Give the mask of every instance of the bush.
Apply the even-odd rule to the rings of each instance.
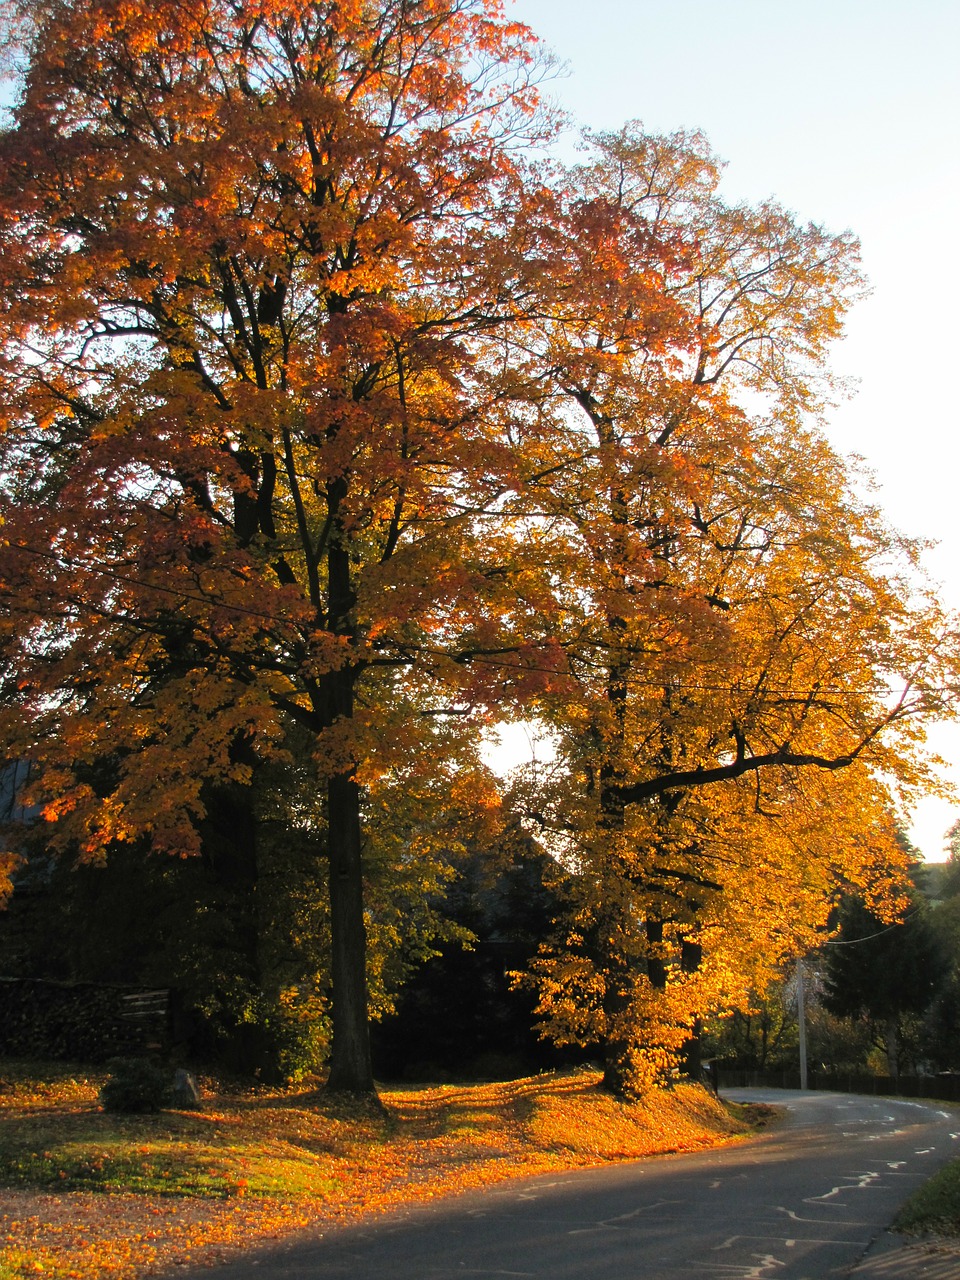
[[[947,1165],[913,1193],[901,1209],[894,1224],[894,1230],[912,1234],[933,1233],[954,1236],[960,1231],[960,1160]]]
[[[170,1072],[147,1058],[117,1058],[108,1063],[112,1074],[101,1090],[99,1095],[100,1103],[106,1111],[125,1113],[157,1113],[171,1101],[173,1083]]]

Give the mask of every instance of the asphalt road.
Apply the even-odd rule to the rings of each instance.
[[[900,1204],[943,1163],[960,1155],[960,1114],[930,1103],[774,1090],[735,1090],[724,1096],[786,1105],[788,1120],[770,1133],[748,1143],[697,1154],[659,1158],[506,1183],[497,1188],[407,1210],[362,1226],[245,1257],[204,1275],[210,1280],[500,1280],[823,1280],[866,1276],[868,1250],[873,1260],[868,1274],[898,1280],[912,1274],[960,1279],[960,1258],[948,1263],[946,1270],[909,1271],[890,1253],[877,1260],[875,1252]]]

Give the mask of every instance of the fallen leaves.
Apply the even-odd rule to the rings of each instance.
[[[109,1190],[16,1187],[0,1191],[0,1280],[25,1280],[39,1273],[51,1280],[133,1280],[181,1265],[216,1263],[254,1244],[343,1223],[408,1203],[493,1184],[511,1177],[726,1142],[745,1130],[742,1122],[697,1086],[680,1085],[640,1103],[623,1104],[598,1090],[596,1073],[580,1072],[494,1084],[390,1089],[382,1092],[383,1111],[308,1092],[211,1097],[205,1112],[136,1117],[105,1116],[96,1106],[96,1083],[88,1083],[86,1095],[76,1082],[19,1089],[19,1107],[5,1090],[7,1122],[0,1157],[9,1168],[18,1125],[43,1126],[43,1157],[70,1173],[67,1149],[77,1165],[93,1169],[108,1148],[114,1155],[113,1169],[158,1169],[150,1190],[124,1188],[114,1179]],[[208,1177],[193,1177],[202,1156]]]

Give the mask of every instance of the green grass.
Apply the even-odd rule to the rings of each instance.
[[[911,1234],[932,1233],[949,1236],[960,1236],[960,1159],[946,1166],[913,1194],[902,1208],[894,1224],[896,1230]]]
[[[34,1280],[40,1276],[44,1280],[73,1280],[69,1268],[58,1266],[46,1257],[41,1263],[30,1251],[4,1250],[4,1257],[0,1262],[0,1280]]]
[[[107,1138],[77,1133],[72,1141],[59,1141],[36,1153],[6,1142],[0,1150],[0,1181],[7,1186],[66,1191],[125,1192],[219,1198],[242,1194],[265,1196],[324,1195],[336,1190],[336,1182],[320,1175],[309,1155],[292,1151],[268,1152],[218,1145],[205,1145],[143,1135],[133,1138]]]
[[[326,1175],[318,1155],[303,1147],[276,1139],[264,1143],[258,1134],[237,1142],[213,1129],[206,1134],[186,1133],[178,1126],[165,1132],[145,1123],[128,1122],[120,1132],[97,1114],[60,1117],[56,1127],[6,1121],[0,1143],[0,1185],[45,1190],[115,1192],[221,1198],[239,1195],[325,1198],[336,1190],[338,1183]]]
[[[21,1078],[8,1065],[0,1085],[0,1186],[56,1191],[132,1192],[145,1195],[175,1195],[221,1199],[239,1195],[291,1198],[306,1196],[326,1199],[338,1189],[338,1181],[331,1176],[329,1143],[320,1142],[315,1131],[289,1137],[275,1112],[252,1110],[247,1124],[236,1115],[166,1112],[159,1115],[132,1116],[104,1113],[97,1104],[98,1080],[53,1079],[41,1082]]]

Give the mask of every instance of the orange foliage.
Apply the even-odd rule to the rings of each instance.
[[[43,18],[0,174],[0,238],[4,259],[0,372],[6,537],[0,552],[4,663],[18,675],[0,718],[5,750],[36,762],[35,790],[59,847],[93,858],[116,842],[148,839],[159,852],[195,854],[209,786],[245,780],[295,723],[312,736],[317,788],[326,791],[333,947],[334,1076],[344,1088],[373,1088],[363,1028],[366,1014],[360,782],[383,771],[397,752],[390,696],[409,668],[420,674],[404,691],[408,726],[454,702],[476,710],[546,684],[538,646],[528,646],[503,580],[492,571],[482,518],[527,465],[485,403],[484,333],[525,323],[527,208],[550,197],[518,155],[551,131],[538,109],[534,39],[493,1],[418,0],[372,12],[364,5],[203,2],[186,12],[166,1],[81,0]],[[491,649],[491,662],[467,667],[475,649]]]
[[[13,890],[11,875],[22,862],[22,856],[14,853],[6,853],[0,852],[0,908],[4,907],[8,898]]]
[[[432,739],[451,769],[492,716],[540,714],[560,737],[560,785],[531,803],[559,854],[576,867],[605,952],[586,977],[603,991],[586,1015],[633,1055],[629,1008],[665,1002],[663,1045],[652,1035],[650,1053],[662,1066],[699,999],[637,991],[637,960],[659,975],[663,925],[698,946],[762,913],[766,812],[804,796],[797,770],[858,767],[872,803],[861,830],[878,825],[884,775],[915,787],[926,780],[916,725],[952,710],[957,662],[955,629],[931,598],[910,596],[915,552],[853,494],[844,468],[811,425],[833,394],[825,356],[862,284],[854,239],[802,224],[774,203],[732,207],[718,196],[719,165],[697,133],[656,138],[633,126],[591,139],[582,166],[536,164],[555,127],[539,100],[536,40],[493,0],[344,2],[79,0],[44,11],[0,169],[0,486],[4,751],[37,764],[33,789],[59,846],[93,859],[120,841],[146,840],[163,853],[195,854],[211,787],[245,782],[298,731],[307,735],[328,840],[334,1086],[373,1090],[366,1034],[365,798],[383,778],[410,779],[409,801],[434,768],[422,722],[450,716],[461,729]],[[883,862],[850,839],[840,872],[855,879]],[[749,849],[752,866],[721,877],[717,848]],[[791,883],[805,929],[823,914],[815,896]],[[821,861],[809,842],[799,862],[822,890]],[[737,783],[724,800],[686,796],[723,781]],[[849,797],[821,783],[825,801],[850,814]]]
[[[728,207],[717,194],[718,167],[698,134],[656,138],[630,127],[595,140],[595,151],[576,174],[563,260],[591,283],[604,304],[566,312],[563,273],[551,277],[553,325],[536,357],[563,371],[547,421],[556,458],[573,449],[571,423],[584,459],[575,467],[554,466],[542,496],[573,587],[562,605],[571,682],[544,695],[540,713],[557,734],[558,760],[518,785],[518,803],[535,815],[541,837],[557,855],[571,909],[534,969],[546,1032],[564,1041],[604,1044],[611,1088],[643,1090],[669,1067],[708,1010],[738,1006],[783,960],[813,944],[843,883],[865,884],[893,910],[905,867],[890,820],[899,800],[932,780],[922,752],[922,724],[954,710],[958,631],[920,580],[916,551],[854,493],[846,469],[810,422],[832,392],[825,355],[861,285],[855,241],[799,224],[776,205]]]

